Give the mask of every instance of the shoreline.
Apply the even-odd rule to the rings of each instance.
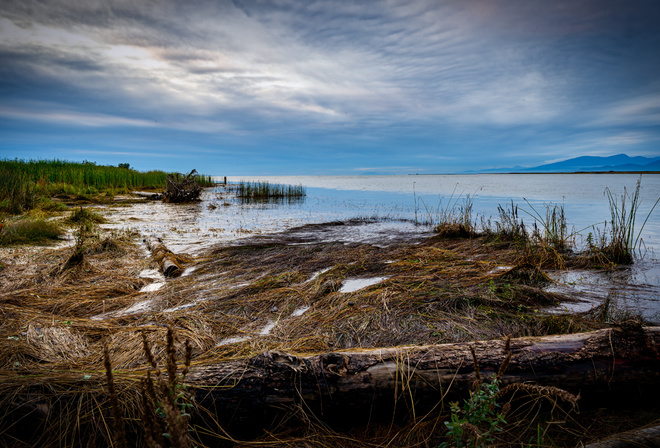
[[[142,352],[141,334],[147,334],[159,361],[165,365],[166,325],[174,326],[179,343],[188,338],[191,344],[191,375],[211,365],[224,365],[239,360],[257,360],[265,353],[325,356],[388,347],[418,347],[498,339],[508,334],[523,337],[571,333],[607,328],[607,307],[594,309],[590,314],[547,313],[543,311],[571,297],[545,290],[548,281],[545,269],[522,263],[518,247],[509,242],[475,238],[442,238],[436,235],[409,241],[404,238],[379,240],[341,241],[351,230],[363,234],[369,223],[345,221],[302,226],[267,235],[254,235],[235,245],[219,244],[192,257],[177,253],[184,275],[170,280],[152,273],[158,266],[140,241],[146,236],[114,229],[104,230],[85,241],[82,259],[72,264],[75,245],[29,251],[29,256],[6,265],[1,271],[0,312],[6,317],[0,331],[0,349],[9,355],[0,368],[0,395],[7,399],[0,421],[25,408],[12,392],[33,387],[35,378],[51,389],[80,395],[80,400],[98,401],[105,381],[103,345],[109,345],[115,378],[132,397],[139,397],[138,381],[149,367]],[[35,392],[31,400],[52,408],[62,399]],[[46,424],[58,426],[51,415],[30,414]],[[92,431],[104,431],[83,418],[82,427]],[[260,437],[260,428],[250,427],[250,437]],[[583,413],[590,418],[588,403],[583,402]],[[232,429],[231,419],[221,423]],[[265,405],[272,411],[280,405]],[[63,437],[53,428],[52,435]],[[262,422],[269,431],[269,421]]]

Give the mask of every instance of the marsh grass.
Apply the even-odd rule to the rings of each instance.
[[[607,187],[604,193],[608,200],[611,218],[609,223],[610,225],[609,238],[601,238],[601,243],[595,252],[607,258],[610,262],[620,264],[632,264],[635,252],[639,247],[642,232],[649,218],[660,201],[660,197],[655,201],[639,229],[636,228],[637,217],[641,203],[640,197],[641,181],[641,176],[633,193],[629,194],[625,188],[623,193],[618,199]]]
[[[65,222],[71,224],[80,226],[81,225],[85,225],[89,231],[97,224],[106,222],[105,218],[99,214],[85,207],[79,206],[74,209],[66,219]]]
[[[244,201],[299,200],[306,196],[306,189],[301,185],[295,185],[275,184],[267,182],[255,182],[242,181],[230,185],[230,190],[235,191],[237,197]]]
[[[51,243],[62,239],[65,233],[63,229],[54,221],[41,218],[33,218],[27,217],[21,219],[6,221],[0,226],[0,246],[6,246],[22,244],[42,244]]]
[[[15,170],[8,166],[4,166],[0,160],[0,210],[12,214],[19,214],[34,207],[37,199],[37,195],[35,191],[34,185],[30,180],[27,174]]]
[[[156,190],[165,188],[169,174],[161,171],[140,172],[126,167],[104,166],[89,162],[78,163],[55,159],[51,160],[12,160],[2,159],[0,163],[0,211],[13,214],[19,214],[36,206],[45,201],[45,206],[53,206],[42,198],[57,198],[67,200],[94,202],[109,201],[116,193],[128,193],[132,190]],[[210,176],[201,175],[197,182],[203,187],[215,185]]]

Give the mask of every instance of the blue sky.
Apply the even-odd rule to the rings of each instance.
[[[139,169],[196,170],[215,175],[416,173],[445,173],[488,168],[538,165],[582,155],[660,155],[660,3],[652,0],[450,0],[373,1],[307,0],[195,0],[123,1],[101,0],[0,0],[0,158],[57,158],[110,164],[127,163]]]

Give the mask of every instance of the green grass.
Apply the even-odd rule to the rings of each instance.
[[[61,239],[64,234],[64,232],[57,223],[39,218],[26,218],[15,221],[4,222],[0,228],[0,246],[7,246],[19,244],[42,244]]]
[[[66,220],[65,222],[69,224],[83,226],[88,230],[92,230],[96,224],[104,223],[105,219],[100,215],[98,213],[94,212],[87,208],[81,206],[74,209]]]
[[[89,162],[79,163],[55,159],[51,160],[31,160],[27,161],[18,159],[10,160],[0,160],[0,212],[18,214],[36,207],[43,198],[62,197],[72,197],[92,201],[96,201],[133,190],[152,190],[163,189],[166,185],[169,172],[155,171],[142,172],[129,168],[127,163],[119,166],[104,166]],[[204,187],[215,185],[210,176],[203,175],[198,177],[198,183]]]

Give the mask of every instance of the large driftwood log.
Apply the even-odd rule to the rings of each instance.
[[[143,239],[153,258],[154,258],[159,265],[161,271],[165,277],[176,277],[181,275],[182,271],[181,267],[175,255],[164,245],[160,239],[154,236],[149,236]]]
[[[159,200],[163,197],[161,193],[157,193],[141,191],[133,191],[132,194],[141,197],[151,200]]]
[[[194,368],[186,379],[197,387],[197,400],[214,411],[224,424],[239,429],[254,429],[255,425],[267,425],[278,413],[278,409],[299,406],[331,422],[353,425],[380,418],[424,412],[440,404],[466,396],[476,378],[473,359],[470,347],[474,349],[483,379],[495,374],[508,357],[508,366],[502,378],[503,384],[526,383],[555,386],[582,397],[581,403],[614,397],[617,393],[632,397],[641,393],[648,397],[658,395],[660,375],[660,327],[629,329],[615,328],[580,334],[519,338],[510,340],[509,357],[503,340],[338,352],[299,357],[281,352],[268,352],[250,359]]]
[[[587,445],[583,448],[655,448],[660,447],[660,426],[652,426],[654,427],[641,428],[610,436],[605,440]]]

